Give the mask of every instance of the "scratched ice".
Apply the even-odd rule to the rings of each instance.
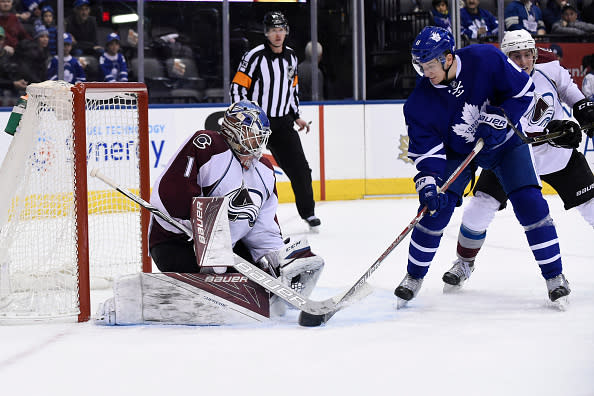
[[[572,286],[571,305],[565,313],[547,307],[546,287],[510,207],[496,216],[478,260],[476,269],[462,293],[443,295],[441,276],[454,259],[461,209],[456,212],[418,297],[404,311],[394,309],[393,289],[405,273],[408,237],[382,264],[369,280],[375,289],[371,296],[335,315],[324,327],[309,329],[296,325],[297,311],[290,311],[281,321],[238,327],[144,326],[104,327],[87,324],[49,324],[0,326],[0,382],[3,394],[42,395],[100,395],[110,394],[151,395],[173,394],[228,395],[399,395],[593,395],[594,385],[594,232],[575,210],[565,212],[557,196],[547,196],[560,238],[566,275]],[[312,299],[323,299],[346,290],[359,278],[414,217],[417,199],[320,202],[316,210],[323,223],[319,234],[308,234],[313,250],[325,258],[326,266]],[[279,210],[279,221],[286,236],[307,233],[307,225],[297,216],[294,204],[282,204]],[[99,291],[93,294],[93,308],[110,293]]]

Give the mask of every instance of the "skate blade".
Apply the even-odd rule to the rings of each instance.
[[[554,309],[561,311],[566,311],[569,307],[569,300],[568,296],[563,296],[565,297],[561,297],[555,301],[550,301],[549,299],[549,305]]]
[[[310,233],[317,234],[320,232],[320,226],[313,226],[315,227],[309,226],[309,229]]]
[[[446,294],[450,294],[459,293],[463,290],[462,289],[463,284],[456,285],[452,285],[445,283],[444,284],[443,289],[443,293]]]
[[[397,297],[396,308],[397,309],[401,309],[406,307],[407,306],[409,301],[405,300],[401,298]]]

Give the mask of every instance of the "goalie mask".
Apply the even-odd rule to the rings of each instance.
[[[511,54],[516,51],[530,50],[532,57],[532,62],[530,66],[524,69],[529,73],[531,72],[538,57],[538,53],[535,45],[535,41],[531,34],[525,30],[521,29],[519,30],[509,31],[505,32],[504,36],[501,43],[501,49],[504,54],[511,59],[519,66],[523,66],[519,64],[519,60],[514,58],[516,54]]]
[[[446,72],[450,69],[445,67],[446,57],[449,54],[455,55],[455,41],[453,35],[445,29],[433,26],[427,26],[418,34],[414,41],[411,52],[413,66],[419,75],[423,78],[424,74],[423,68],[421,64],[429,62],[436,58],[441,63],[442,67]]]
[[[224,114],[220,132],[239,159],[243,167],[247,169],[251,166],[252,162],[257,160],[261,157],[263,150],[266,146],[271,132],[270,127],[270,123],[263,109],[258,106],[255,102],[243,100],[233,104],[226,110]]]

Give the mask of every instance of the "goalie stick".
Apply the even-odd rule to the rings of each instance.
[[[234,255],[234,268],[253,281],[301,311],[314,315],[323,315],[329,312],[336,312],[357,299],[362,298],[371,292],[369,287],[358,287],[358,292],[349,293],[348,299],[344,293],[331,298],[321,301],[312,300],[295,291],[256,266],[246,261],[237,255]],[[122,187],[95,168],[90,173],[91,176],[99,179],[156,216],[167,222],[192,239],[192,230],[187,227],[149,203]]]
[[[412,230],[420,221],[424,217],[428,210],[427,206],[424,206],[413,219],[391,244],[370,267],[344,295],[342,299],[338,301],[338,305],[344,300],[349,300],[365,284],[367,280],[379,267],[384,260],[400,243]],[[445,192],[483,148],[484,144],[483,140],[479,139],[476,143],[473,149],[459,166],[453,172],[442,186],[439,192]],[[309,327],[315,327],[327,322],[338,310],[322,314],[313,314],[306,312],[301,312],[299,318],[299,325]]]

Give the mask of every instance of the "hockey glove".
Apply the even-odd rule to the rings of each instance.
[[[502,144],[505,140],[507,133],[507,120],[498,108],[491,106],[487,106],[485,111],[481,112],[479,116],[478,125],[475,134],[478,138],[482,138],[487,149],[491,149],[496,146]]]
[[[584,98],[574,104],[573,109],[573,114],[576,119],[584,130],[584,131],[590,138],[594,138],[594,101]]]
[[[578,124],[570,120],[553,120],[549,122],[544,130],[545,135],[561,132],[562,133],[559,137],[549,140],[549,144],[550,144],[556,147],[569,148],[578,148],[582,138],[581,130]]]
[[[435,180],[432,176],[424,176],[417,178],[415,183],[416,189],[419,195],[419,199],[421,206],[427,206],[429,213],[432,217],[436,217],[439,211],[447,206],[448,200],[447,196],[445,194],[437,192],[437,186]]]
[[[278,250],[269,252],[264,256],[269,267],[274,269],[280,277],[282,283],[290,287],[294,290],[308,297],[313,290],[324,266],[324,260],[312,252],[306,237],[293,241],[290,239],[285,240],[285,245]]]

